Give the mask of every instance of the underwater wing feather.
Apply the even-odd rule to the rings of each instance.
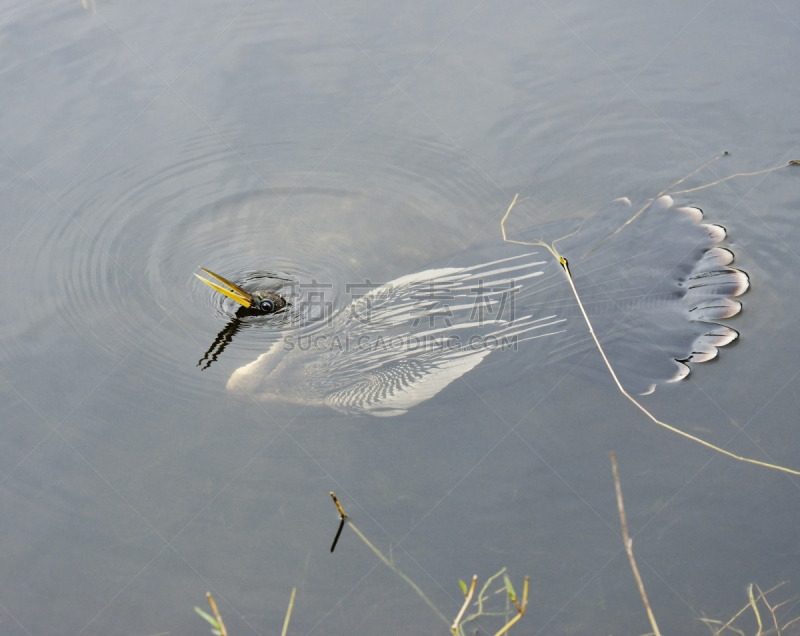
[[[562,332],[564,320],[552,314],[520,314],[511,310],[509,298],[542,275],[540,254],[529,252],[472,266],[433,269],[402,277],[379,287],[353,302],[348,310],[338,315],[324,332],[315,332],[314,337],[322,346],[301,351],[298,346],[283,352],[277,345],[253,363],[237,370],[227,385],[231,389],[240,389],[263,399],[281,399],[305,403],[326,404],[342,412],[390,416],[397,415],[430,398],[473,368],[495,349],[515,343],[552,337]],[[477,297],[475,289],[484,290]]]

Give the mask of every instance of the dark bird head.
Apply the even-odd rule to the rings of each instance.
[[[259,314],[269,314],[278,312],[287,306],[287,301],[280,296],[270,291],[260,290],[249,292],[219,275],[207,269],[200,267],[204,272],[225,285],[229,290],[196,274],[199,279],[216,291],[232,299],[244,307],[248,313]]]

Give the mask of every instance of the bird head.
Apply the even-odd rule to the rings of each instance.
[[[227,287],[224,287],[195,274],[200,280],[216,291],[230,298],[252,312],[263,314],[269,314],[277,312],[285,308],[287,304],[286,300],[277,294],[264,290],[249,292],[221,276],[205,268],[200,267],[204,272]]]

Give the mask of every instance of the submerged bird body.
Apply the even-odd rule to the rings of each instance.
[[[323,325],[298,324],[289,326],[262,356],[232,373],[226,388],[260,399],[329,406],[344,413],[395,416],[430,398],[474,368],[495,350],[526,356],[533,382],[538,368],[589,352],[595,346],[559,263],[545,249],[497,241],[440,267],[397,278],[355,299]],[[670,197],[660,197],[643,215],[617,235],[613,233],[632,215],[628,199],[617,200],[582,226],[573,220],[524,231],[513,237],[524,243],[566,236],[557,247],[568,258],[574,282],[598,335],[625,387],[637,393],[651,392],[658,383],[678,380],[689,373],[687,362],[700,362],[716,357],[717,348],[735,340],[739,333],[714,321],[734,316],[742,306],[732,298],[744,292],[749,284],[746,274],[728,266],[734,257],[728,249],[713,246],[726,236],[723,227],[702,224],[699,208],[674,208]],[[582,368],[599,368],[598,354],[581,357]]]
[[[372,290],[334,317],[326,328],[305,334],[301,328],[292,332],[253,362],[235,371],[227,385],[229,390],[245,392],[259,399],[276,399],[308,404],[326,404],[342,412],[394,416],[433,396],[454,380],[473,368],[495,349],[516,347],[520,342],[554,335],[562,330],[559,326],[565,321],[553,315],[514,315],[509,295],[518,292],[523,281],[541,276],[544,262],[535,252],[474,266],[432,269],[400,278]],[[476,303],[476,290],[483,285],[486,304]]]

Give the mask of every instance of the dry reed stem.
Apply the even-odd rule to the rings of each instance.
[[[757,584],[755,586],[759,593],[759,596],[768,609],[771,615],[777,633],[780,634],[780,630],[775,612],[771,605],[769,603],[763,592]]]
[[[523,614],[519,613],[511,619],[503,628],[494,635],[497,636],[501,636],[509,631],[510,629],[516,622],[522,618]]]
[[[227,636],[227,632],[216,604],[210,592],[207,592],[206,595],[213,612],[218,625],[221,636]]]
[[[761,590],[759,586],[755,585],[758,595],[753,594],[753,585],[748,586],[748,602],[725,623],[718,620],[704,618],[700,620],[708,626],[714,636],[719,636],[727,630],[742,636],[746,636],[745,632],[733,624],[748,610],[752,610],[759,628],[755,636],[767,636],[772,635],[781,636],[787,628],[798,621],[800,617],[790,620],[781,628],[777,616],[777,610],[792,599],[788,599],[772,607],[766,596],[786,583],[782,582],[765,591]],[[758,606],[759,601],[763,602],[770,614],[774,627],[765,631]]]
[[[338,499],[333,491],[330,491],[330,495],[333,501],[336,506],[340,516],[344,521],[348,518],[341,505]]]
[[[800,617],[798,617],[794,619],[785,624],[782,629],[785,630],[791,625],[799,621],[800,621]]]
[[[637,585],[652,628],[654,636],[661,636],[656,620],[649,603],[643,583],[635,559],[632,547],[632,540],[629,536],[620,482],[616,457],[614,450],[610,453],[615,486],[616,496],[623,537],[624,544]]]
[[[748,587],[748,593],[749,603],[755,615],[758,625],[758,633],[754,636],[762,636],[763,630],[763,626],[761,618],[753,593],[753,586],[751,583]]]
[[[501,230],[504,241],[521,245],[543,247],[548,250],[561,265],[565,273],[570,286],[591,336],[601,356],[619,391],[649,419],[657,425],[717,452],[740,461],[800,476],[800,471],[774,464],[740,456],[659,420],[624,389],[602,347],[590,321],[574,283],[567,260],[555,248],[556,239],[552,244],[548,244],[543,241],[525,242],[508,239],[506,233],[504,225],[518,199],[516,194],[501,221]]]
[[[286,636],[288,629],[291,617],[296,596],[297,588],[293,587],[283,627],[281,634],[281,636]]]

